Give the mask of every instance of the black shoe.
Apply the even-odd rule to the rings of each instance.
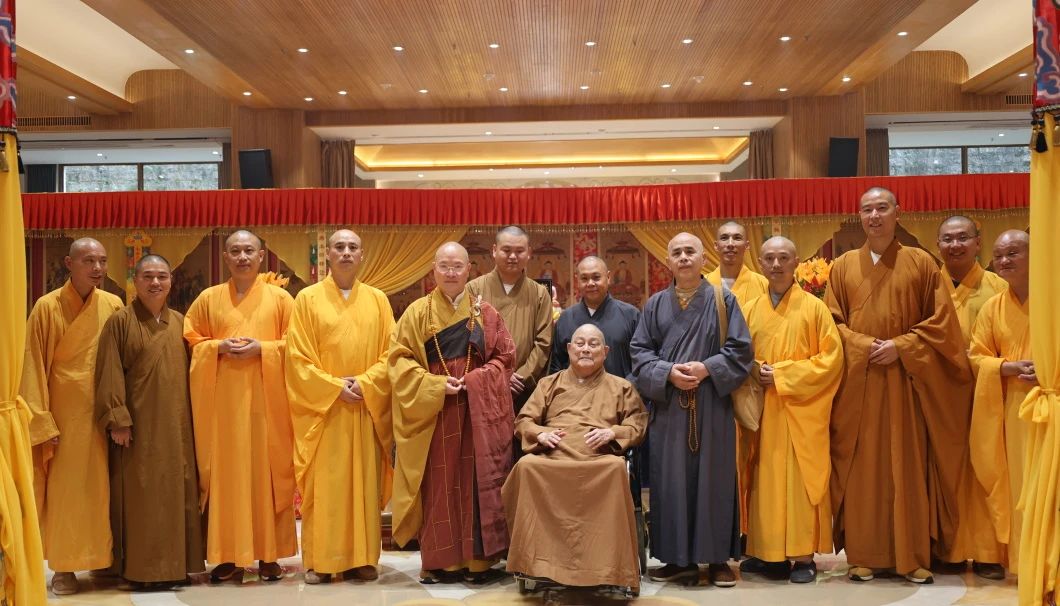
[[[815,562],[812,561],[808,562],[795,562],[790,572],[789,581],[792,583],[810,583],[815,581],[817,574],[817,570]]]
[[[975,574],[983,578],[993,580],[1004,580],[1006,576],[1005,568],[1002,565],[994,563],[985,563],[973,561],[972,567]]]
[[[691,564],[687,566],[681,566],[673,564],[667,564],[662,567],[649,572],[649,578],[654,581],[661,582],[669,582],[679,580],[685,578],[698,578],[699,572],[699,567],[695,564]]]
[[[741,573],[760,574],[772,578],[783,578],[787,576],[791,567],[787,560],[780,562],[767,562],[758,558],[750,557],[740,562],[739,569]]]

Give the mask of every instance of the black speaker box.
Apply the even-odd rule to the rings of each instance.
[[[239,151],[239,162],[240,184],[243,189],[251,189],[274,188],[274,183],[271,162],[271,151],[267,149],[250,149]]]
[[[828,174],[829,177],[853,177],[857,175],[859,144],[859,138],[830,138]]]

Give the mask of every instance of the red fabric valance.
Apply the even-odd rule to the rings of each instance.
[[[854,213],[860,194],[874,184],[894,190],[904,211],[931,212],[966,209],[995,211],[1029,206],[1029,175],[1014,174],[766,180],[627,187],[533,189],[325,189],[181,191],[33,194],[22,196],[26,229],[259,226],[264,225],[503,225],[622,223],[705,219]]]

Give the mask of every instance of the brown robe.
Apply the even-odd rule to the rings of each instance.
[[[933,540],[942,548],[952,543],[956,529],[958,480],[968,449],[971,377],[962,334],[949,293],[931,256],[919,249],[901,246],[895,239],[874,266],[868,245],[840,256],[832,267],[826,300],[842,337],[846,366],[843,381],[833,406],[830,431],[833,468],[831,484],[836,550],[845,549],[850,564],[874,568],[894,568],[902,575],[930,565]],[[872,339],[893,340],[900,358],[886,367],[868,363]]]
[[[183,339],[183,315],[165,306],[158,321],[137,299],[131,304],[110,317],[100,335],[96,368],[96,419],[101,431],[132,426],[132,441],[129,447],[120,447],[108,438],[110,452],[111,520],[114,550],[114,571],[126,579],[139,582],[183,581],[187,574],[204,571],[204,547],[198,503],[198,487],[188,386],[189,357]]]
[[[543,379],[518,416],[515,433],[527,454],[517,462],[502,491],[511,537],[507,570],[572,586],[610,585],[639,588],[639,556],[633,504],[623,452],[644,440],[648,415],[637,391],[627,380],[609,374],[602,369],[582,382],[569,368]],[[587,448],[584,435],[593,428],[610,428],[616,436],[607,453]],[[567,433],[557,447],[548,451],[537,442],[538,433],[561,429]]]

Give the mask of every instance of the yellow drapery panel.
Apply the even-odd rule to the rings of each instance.
[[[704,245],[707,261],[702,271],[704,277],[719,266],[720,258],[715,247],[716,241],[714,235],[720,223],[700,222],[678,223],[627,224],[626,228],[641,244],[646,250],[660,261],[666,264],[668,255],[667,246],[670,240],[680,232],[688,232],[700,238]],[[745,224],[749,245],[744,261],[747,267],[761,274],[758,256],[763,241],[761,225]]]
[[[1056,591],[1060,552],[1060,494],[1057,487],[1060,476],[1060,341],[1060,316],[1055,309],[1055,302],[1060,299],[1060,278],[1055,269],[1056,236],[1060,230],[1060,151],[1054,143],[1046,153],[1031,152],[1030,224],[1032,237],[1030,257],[1030,321],[1032,333],[1032,357],[1040,386],[1032,389],[1020,408],[1020,418],[1028,423],[1026,461],[1020,505],[1024,513],[1018,568],[1019,604],[1026,606],[1043,604],[1043,594]],[[1045,134],[1053,133],[1054,119],[1046,113]]]
[[[107,274],[110,279],[120,286],[124,287],[126,282],[127,263],[126,248],[123,241],[126,234],[109,230],[101,232],[79,230],[65,232],[66,236],[74,240],[86,237],[94,238],[103,245],[107,254],[108,262]]]
[[[155,230],[145,230],[146,234],[152,238],[152,242],[149,248],[152,254],[157,254],[166,258],[174,269],[181,265],[185,258],[201,243],[202,239],[211,233],[211,228],[202,228],[201,230],[185,229],[180,234]]]
[[[835,232],[839,230],[846,217],[837,216],[833,217],[788,217],[781,225],[781,235],[791,240],[795,245],[800,258],[805,260],[810,258],[826,243],[832,238]]]
[[[1029,214],[1026,208],[1018,211],[1012,211],[999,214],[982,215],[974,214],[970,215],[979,223],[981,242],[981,251],[979,257],[981,264],[987,266],[992,260],[993,244],[1003,231],[1011,229],[1026,230],[1029,224]]]
[[[937,236],[939,224],[946,219],[948,215],[927,214],[923,215],[916,215],[906,214],[901,216],[900,221],[900,225],[908,232],[917,239],[920,246],[938,258],[939,254],[937,243]]]
[[[939,253],[937,242],[938,228],[943,221],[956,214],[963,214],[978,223],[981,239],[981,250],[979,256],[980,263],[985,267],[991,262],[993,243],[1002,232],[1011,229],[1026,229],[1029,221],[1027,209],[1015,209],[999,212],[955,211],[951,213],[905,213],[900,221],[903,228],[916,238],[922,247],[938,258]]]
[[[316,238],[315,234],[307,231],[295,232],[275,232],[263,230],[256,232],[265,242],[266,248],[272,252],[289,267],[294,274],[304,282],[309,283],[310,273],[310,248]]]
[[[445,229],[392,227],[384,229],[353,228],[361,238],[365,257],[359,278],[363,283],[381,290],[388,295],[399,292],[424,277],[431,268],[437,248],[447,241],[459,241],[468,230],[463,226]]]
[[[42,548],[33,488],[32,458],[28,426],[30,415],[27,405],[18,397],[25,345],[27,280],[22,207],[15,151],[18,144],[12,134],[4,134],[8,170],[0,170],[0,293],[0,551],[3,555],[3,575],[0,579],[0,595],[9,603],[18,606],[43,606],[47,601]]]

